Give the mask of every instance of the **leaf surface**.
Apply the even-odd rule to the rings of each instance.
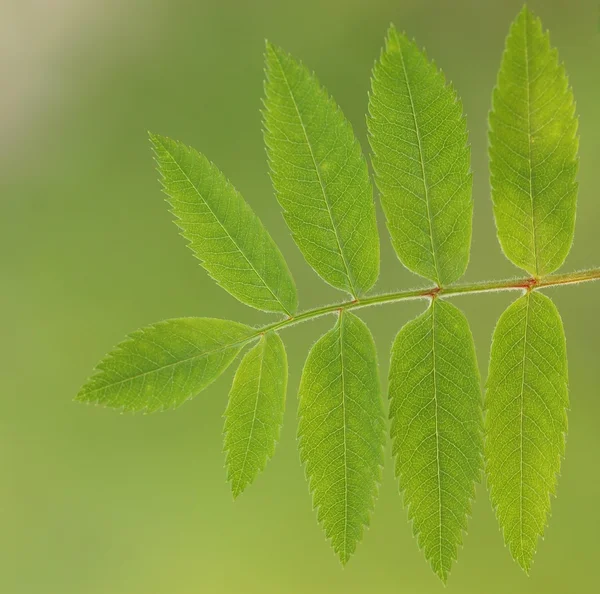
[[[244,303],[263,311],[280,312],[289,315],[295,312],[297,305],[296,289],[288,268],[280,251],[260,221],[241,196],[219,170],[201,154],[179,142],[156,135],[151,135],[164,189],[183,235],[189,242],[189,246],[209,274],[229,293]]]
[[[513,557],[525,571],[529,571],[539,536],[543,535],[550,508],[550,495],[554,493],[561,458],[564,454],[568,403],[566,346],[561,318],[553,302],[541,293],[531,292],[514,302],[501,316],[493,336],[486,396],[486,471],[492,503],[507,545]]]
[[[236,373],[229,397],[229,401],[225,416],[225,444],[227,473],[234,497],[239,496],[265,467],[267,462],[273,455],[283,421],[287,383],[288,370],[286,352],[281,338],[275,332],[268,332],[261,339],[244,357]]]
[[[268,43],[266,53],[266,73],[264,123],[272,180],[287,223],[306,260],[325,281],[358,297],[372,287],[379,275],[379,243],[371,185],[366,162],[351,127],[336,104],[307,69],[282,50]]]
[[[426,312],[404,326],[397,336],[392,349],[389,384],[391,429],[396,474],[419,545],[436,573],[445,583],[462,541],[462,532],[466,530],[476,483],[481,476],[483,447],[483,422],[480,383],[472,335],[466,318],[455,306],[436,298]]]
[[[393,244],[399,259],[410,270],[443,286],[452,283],[462,276],[468,264],[471,237],[472,205],[472,181],[466,123],[460,102],[451,86],[447,85],[442,73],[414,43],[391,27],[386,40],[386,46],[373,70],[368,122],[376,179]]]
[[[96,372],[82,388],[76,399],[83,402],[95,403],[127,411],[139,411],[152,412],[177,407],[212,383],[231,363],[245,343],[257,332],[248,326],[236,322],[209,318],[180,318],[169,320],[143,328],[133,333],[121,343],[98,364]]]
[[[380,481],[383,462],[384,423],[375,347],[372,336],[366,325],[354,315],[348,312],[341,314],[335,327],[319,339],[310,352],[302,374],[299,396],[299,446],[302,464],[306,464],[306,472],[318,518],[343,564],[347,562],[362,537],[364,526],[368,525]]]
[[[547,275],[560,267],[569,252],[573,239],[577,192],[576,174],[578,165],[577,122],[573,97],[563,65],[559,63],[557,51],[550,46],[548,33],[543,31],[541,22],[525,7],[511,27],[503,57],[496,88],[493,93],[493,105],[489,120],[490,162],[493,205],[499,239],[505,255],[515,264],[536,277]]]

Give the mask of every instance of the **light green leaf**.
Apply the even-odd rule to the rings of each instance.
[[[231,321],[206,318],[181,318],[169,320],[143,328],[133,333],[102,360],[96,368],[97,373],[88,380],[79,393],[75,400],[103,405],[128,411],[139,411],[152,412],[177,407],[212,383],[231,363],[245,343],[255,335],[256,331],[246,325]]]
[[[292,277],[280,251],[260,221],[241,196],[217,168],[198,152],[178,142],[156,135],[150,135],[161,174],[164,189],[183,235],[189,242],[190,247],[208,273],[229,293],[244,303],[264,311],[279,312],[292,316],[297,306],[296,290]]]
[[[341,561],[344,565],[353,553],[373,510],[383,463],[384,423],[375,347],[370,331],[359,318],[348,312],[341,314],[335,327],[319,339],[310,352],[303,371],[299,394],[299,446],[302,463],[306,463],[306,472],[318,518]]]
[[[577,192],[576,174],[578,165],[577,122],[573,97],[563,66],[559,63],[557,51],[550,46],[548,34],[544,32],[540,21],[525,6],[513,24],[508,36],[496,87],[493,94],[493,106],[490,115],[490,164],[493,204],[499,240],[506,255],[513,263],[539,278],[559,268],[569,252],[573,239]]]
[[[258,344],[246,354],[236,373],[229,397],[229,401],[225,416],[225,444],[227,472],[234,497],[240,495],[243,491],[265,467],[267,462],[273,455],[283,421],[288,373],[286,351],[280,338],[275,332],[268,332],[263,336]]]
[[[373,70],[368,122],[376,179],[393,244],[399,259],[410,270],[435,282],[440,286],[450,284],[462,276],[468,264],[471,236],[472,210],[472,180],[466,124],[461,105],[454,90],[445,81],[443,74],[414,43],[391,27],[386,40],[386,47]]]
[[[416,537],[434,571],[445,583],[462,541],[462,531],[466,530],[476,483],[481,475],[483,446],[483,423],[480,381],[472,335],[466,318],[455,306],[435,298],[427,311],[404,326],[397,336],[392,349],[389,384],[391,429],[396,472]]]
[[[379,243],[371,185],[366,162],[351,127],[336,104],[306,68],[280,49],[267,43],[264,124],[272,180],[287,223],[306,260],[322,278],[332,285],[359,297],[374,285],[379,273]]]
[[[568,402],[566,344],[561,318],[554,304],[548,297],[536,292],[532,292],[515,301],[502,315],[494,332],[486,396],[486,471],[492,502],[507,545],[513,557],[525,571],[529,571],[539,536],[543,534],[550,508],[550,495],[554,493],[561,458],[564,454]]]

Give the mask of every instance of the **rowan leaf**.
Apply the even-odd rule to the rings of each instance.
[[[201,154],[179,142],[161,136],[150,134],[162,179],[164,189],[183,235],[189,242],[189,246],[202,265],[218,284],[243,303],[264,311],[279,312],[292,315],[297,307],[297,298],[295,285],[283,256],[267,231],[242,197],[220,171]]]
[[[462,532],[467,529],[467,522],[475,492],[475,485],[481,476],[483,452],[483,423],[480,381],[472,335],[467,320],[459,309],[436,298],[424,313],[404,326],[397,335],[392,349],[389,384],[391,431],[395,469],[418,543],[434,571],[445,583],[462,541]]]
[[[370,331],[359,318],[348,312],[341,313],[335,327],[319,339],[309,353],[302,375],[299,393],[299,447],[302,463],[306,465],[306,472],[317,516],[341,561],[344,565],[353,553],[369,521],[380,482],[385,439],[383,415],[375,347]]]
[[[541,21],[525,6],[512,25],[508,36],[496,87],[493,93],[493,105],[489,120],[490,164],[493,203],[498,235],[503,251],[512,262],[536,277],[547,275],[561,266],[569,252],[573,239],[577,194],[578,142],[574,100],[563,65],[559,63],[557,51],[551,47],[548,33],[543,31]]]
[[[225,415],[225,438],[226,464],[228,477],[234,498],[240,495],[243,491],[265,467],[267,462],[273,455],[283,422],[288,372],[286,352],[280,337],[275,332],[267,332],[253,349],[246,354],[237,370],[229,397],[229,401]]]
[[[550,509],[550,495],[554,494],[561,458],[564,454],[568,402],[566,344],[561,318],[552,300],[538,292],[531,292],[516,301],[501,315],[493,336],[485,404],[486,470],[491,499],[505,540],[513,557],[525,571],[529,571],[539,536],[543,535]]]
[[[122,342],[97,365],[96,372],[81,389],[76,400],[129,411],[153,412],[177,407],[212,383],[231,363],[245,343],[255,335],[256,331],[248,326],[233,321],[205,318],[178,318],[164,321],[138,330]]]
[[[372,287],[379,275],[379,241],[370,179],[366,162],[350,125],[338,107],[307,68],[280,49],[267,43],[264,124],[272,181],[286,221],[305,259],[325,281],[358,297]]]
[[[376,179],[394,248],[401,262],[410,270],[435,282],[440,286],[450,284],[462,276],[468,264],[471,238],[472,212],[472,180],[466,124],[461,105],[453,88],[447,85],[443,74],[416,45],[392,26],[387,33],[386,46],[373,70],[368,122]]]

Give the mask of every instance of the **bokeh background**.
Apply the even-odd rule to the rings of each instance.
[[[0,307],[1,315],[0,500],[0,592],[4,594],[289,594],[436,593],[444,590],[416,547],[393,477],[389,451],[373,523],[349,565],[342,570],[316,522],[296,449],[296,393],[304,358],[311,343],[333,323],[327,318],[284,332],[291,365],[286,422],[277,454],[252,488],[234,503],[226,483],[222,447],[222,415],[234,367],[205,392],[176,411],[147,416],[125,415],[71,401],[99,358],[130,331],[163,318],[191,315],[231,318],[257,325],[270,318],[238,303],[210,281],[177,234],[159,189],[145,131],[150,130],[190,143],[213,159],[240,189],[282,248],[296,279],[303,309],[341,298],[305,264],[285,227],[269,181],[261,134],[262,54],[266,37],[288,49],[314,69],[342,107],[366,150],[365,115],[370,71],[390,21],[415,36],[458,88],[468,117],[473,154],[475,215],[472,257],[466,280],[509,277],[519,272],[500,254],[492,218],[487,167],[486,117],[507,28],[520,8],[520,1],[324,0],[199,0],[2,0],[0,7]],[[572,406],[567,451],[550,524],[528,579],[504,548],[484,487],[479,486],[468,533],[447,587],[448,593],[475,594],[594,592],[600,551],[600,436],[598,284],[552,290],[562,313],[568,338]],[[530,6],[541,16],[567,66],[577,99],[581,133],[580,197],[575,242],[564,271],[598,264],[600,216],[599,9],[598,1],[536,0]],[[475,335],[483,378],[495,321],[514,296],[501,294],[459,298]],[[374,332],[385,379],[389,347],[397,330],[424,307],[410,302],[362,312]],[[383,249],[379,290],[401,289],[423,283],[403,269],[393,254],[378,207]]]

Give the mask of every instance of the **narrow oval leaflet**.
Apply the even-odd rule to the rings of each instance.
[[[568,404],[566,343],[561,318],[551,299],[537,292],[532,292],[515,301],[501,316],[494,332],[485,402],[486,470],[491,500],[507,545],[514,559],[528,572],[536,549],[538,536],[543,535],[550,509],[550,495],[554,494],[561,458],[564,454]]]
[[[299,393],[299,448],[302,463],[306,465],[306,473],[317,516],[341,561],[344,565],[353,553],[363,534],[364,527],[369,524],[381,477],[385,439],[383,413],[375,347],[370,331],[364,323],[352,313],[341,313],[334,328],[320,338],[310,351],[302,375]]]
[[[277,47],[267,43],[264,125],[272,181],[286,221],[305,259],[325,281],[358,297],[372,287],[379,275],[379,243],[372,189],[366,161],[350,125],[338,107],[307,68]]]
[[[466,529],[476,485],[480,478],[483,464],[483,422],[480,380],[472,334],[465,316],[455,306],[435,298],[427,311],[404,326],[396,336],[391,355],[389,385],[392,450],[395,460],[395,470],[418,544],[437,575],[445,583],[462,541],[462,534]]]
[[[297,309],[297,296],[294,282],[282,254],[261,222],[241,196],[220,171],[201,154],[179,142],[158,135],[150,134],[164,189],[183,235],[189,241],[189,246],[202,265],[216,282],[228,292],[242,302],[263,311],[280,312],[291,316]]]
[[[489,119],[490,166],[493,205],[499,241],[506,256],[515,264],[538,278],[553,272],[563,264],[573,241],[577,194],[578,142],[574,99],[563,65],[559,63],[557,50],[551,47],[548,33],[543,31],[541,21],[525,6],[511,28],[508,36],[496,87],[493,92],[492,109]]]
[[[466,123],[461,104],[453,88],[447,85],[443,74],[416,45],[392,26],[387,33],[386,46],[372,73],[368,123],[375,175],[394,248],[401,262],[410,270],[442,286],[452,283],[462,276],[468,264],[471,238],[472,216],[472,179]]]
[[[231,363],[245,343],[252,339],[256,332],[253,328],[237,322],[207,318],[178,318],[164,321],[138,330],[122,342],[97,365],[96,372],[81,389],[76,400],[129,411],[153,412],[177,407],[212,383]]]
[[[226,412],[224,449],[226,453],[227,474],[234,498],[240,495],[264,468],[274,452],[283,422],[287,386],[288,370],[286,351],[281,339],[275,332],[267,332],[255,346],[244,357],[236,373],[230,394]]]

